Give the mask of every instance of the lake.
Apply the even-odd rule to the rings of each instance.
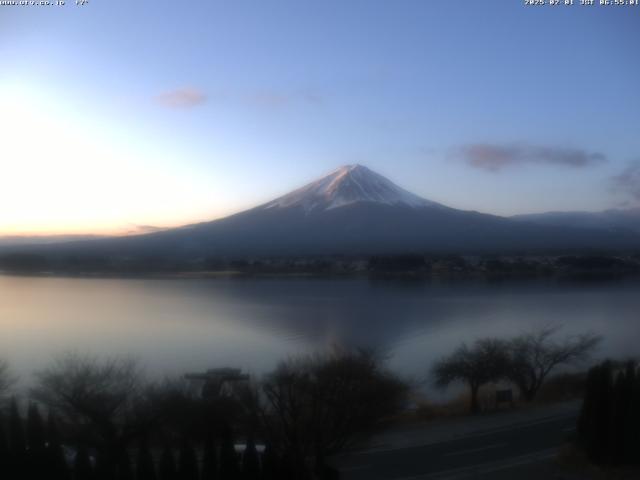
[[[27,381],[33,371],[46,366],[55,354],[71,350],[82,353],[132,356],[138,358],[151,376],[172,375],[222,366],[240,367],[255,375],[268,371],[287,356],[324,349],[333,344],[376,348],[388,354],[390,368],[413,379],[423,378],[434,359],[449,352],[461,342],[489,335],[507,336],[550,324],[563,324],[563,335],[591,331],[605,335],[598,356],[624,356],[640,354],[640,280],[579,283],[553,279],[493,282],[481,281],[386,281],[363,278],[308,278],[118,279],[0,276],[0,356],[10,360],[13,371]]]

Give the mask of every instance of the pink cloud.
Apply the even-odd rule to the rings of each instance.
[[[162,105],[169,108],[192,108],[203,104],[207,101],[207,97],[205,93],[197,88],[185,87],[161,93],[161,94],[156,97],[157,102]]]

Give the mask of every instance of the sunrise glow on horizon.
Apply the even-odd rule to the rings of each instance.
[[[0,235],[110,234],[144,233],[150,227],[166,228],[204,220],[227,214],[232,205],[216,206],[214,195],[209,196],[205,185],[195,176],[174,167],[179,161],[159,148],[131,138],[116,137],[123,132],[102,130],[97,119],[85,116],[86,112],[66,109],[35,92],[19,88],[4,88],[0,94],[0,128],[3,133],[3,157],[12,159],[3,165],[2,186],[0,193]],[[217,180],[213,174],[208,180],[215,186]]]

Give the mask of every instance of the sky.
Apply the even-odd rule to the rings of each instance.
[[[67,0],[64,6],[0,6],[0,235],[67,233],[130,233],[218,218],[270,200],[346,164],[361,163],[419,195],[453,207],[502,215],[557,210],[597,210],[640,206],[640,6],[555,6],[531,7],[518,0],[473,1],[375,0],[245,0],[163,1],[90,0],[83,5]]]

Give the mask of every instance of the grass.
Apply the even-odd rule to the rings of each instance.
[[[482,413],[486,413],[518,409],[534,408],[540,406],[563,402],[582,398],[584,389],[584,382],[587,375],[583,372],[576,373],[563,373],[552,376],[548,379],[540,390],[535,401],[529,403],[519,400],[517,390],[513,387],[514,399],[513,405],[505,404],[495,405],[496,390],[501,390],[510,387],[503,384],[493,384],[484,386],[479,393],[479,399]],[[402,413],[390,420],[396,424],[406,423],[427,422],[439,419],[461,417],[470,415],[469,407],[470,403],[469,393],[464,391],[444,402],[436,402],[420,391],[414,391],[410,400],[415,407]]]

